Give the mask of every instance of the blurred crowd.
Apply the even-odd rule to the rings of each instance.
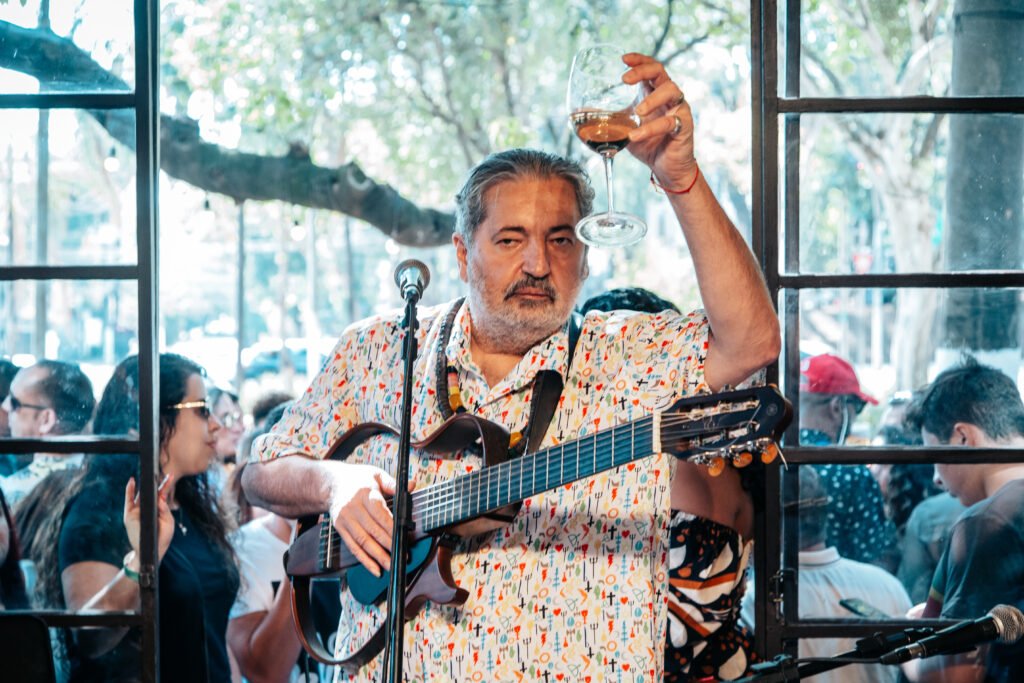
[[[164,680],[323,681],[330,673],[305,656],[290,619],[291,589],[280,560],[293,537],[295,522],[252,506],[239,482],[253,439],[272,428],[293,397],[277,390],[261,396],[245,408],[232,390],[210,384],[203,369],[182,355],[160,355],[158,503],[161,669]],[[960,594],[966,590],[985,595],[964,567],[965,554],[991,552],[991,548],[951,548],[951,538],[969,531],[972,542],[984,535],[973,526],[995,499],[1001,509],[1022,499],[1004,500],[1024,478],[1019,465],[823,464],[800,467],[798,498],[784,502],[799,513],[799,604],[801,617],[977,616],[961,606],[978,602]],[[139,472],[136,454],[76,454],[40,452],[28,455],[0,454],[0,602],[5,609],[132,610],[139,605]],[[75,364],[45,359],[25,368],[0,360],[0,436],[27,439],[82,434],[117,436],[138,434],[140,370],[134,355],[120,363],[98,397],[86,375]],[[1024,434],[1024,408],[1013,380],[969,359],[916,392],[898,392],[886,399],[870,442],[880,446],[931,445],[1014,445]],[[847,443],[864,408],[880,402],[863,390],[851,365],[839,356],[824,354],[802,360],[799,414],[800,445],[830,447]],[[76,633],[55,629],[51,644],[61,680],[132,680],[138,669],[140,633],[125,629],[83,629]],[[850,667],[820,680],[897,681],[898,668]],[[852,648],[852,639],[802,640],[800,656],[827,656]],[[321,589],[325,643],[336,623],[329,590]],[[691,519],[675,535],[691,545],[705,543]],[[742,608],[742,622],[752,631],[753,582],[749,580]],[[1019,509],[998,533],[1020,537]],[[1021,562],[1013,545],[1003,546],[1012,556],[1010,572]],[[1007,578],[992,571],[995,586]]]

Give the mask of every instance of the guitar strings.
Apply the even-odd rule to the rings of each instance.
[[[569,472],[571,482],[615,467],[615,441],[634,442],[639,438],[645,440],[654,434],[654,420],[650,415],[632,422],[596,432],[592,435],[523,455],[519,458],[475,470],[470,473],[430,485],[411,493],[414,519],[426,523],[425,531],[455,523],[457,513],[466,508],[467,501],[476,493],[476,505],[482,508],[472,515],[464,516],[466,520],[561,485],[565,479],[566,450],[577,449],[577,464]],[[700,428],[700,422],[710,417],[741,413],[749,407],[740,403],[740,410],[733,413],[708,411],[700,415],[662,415],[660,423],[663,434],[668,429],[688,424],[695,428],[689,433],[665,435],[671,440],[706,435],[709,430]],[[520,493],[526,477],[530,476],[531,490],[536,487],[538,472],[544,477],[544,487],[503,503],[489,504],[492,494],[499,499],[503,491],[510,493],[511,479],[517,466]],[[764,406],[754,401],[754,412],[740,424],[721,427],[719,431],[725,433],[749,427]],[[729,443],[714,448],[696,447],[708,451],[722,451],[736,444],[740,437],[733,437]],[[580,463],[585,462],[592,469],[580,477]],[[555,463],[559,468],[556,483],[550,484]],[[341,549],[334,545],[331,555],[336,558]],[[619,464],[624,465],[639,459],[631,457]],[[337,536],[337,530],[330,524],[331,536]],[[387,508],[393,512],[392,500],[387,500]],[[553,458],[556,449],[560,449],[560,459]],[[453,504],[457,501],[462,502],[458,511]]]
[[[492,495],[498,496],[509,488],[504,480],[515,475],[520,480],[530,477],[533,485],[539,472],[547,484],[552,479],[554,465],[559,468],[559,483],[565,477],[566,452],[576,446],[578,459],[596,463],[594,469],[583,477],[615,467],[614,446],[616,441],[629,441],[638,437],[645,439],[653,433],[653,419],[646,417],[634,422],[632,430],[625,429],[626,424],[595,433],[594,435],[525,455],[518,459],[475,470],[469,474],[433,484],[413,493],[416,517],[429,519],[437,516],[438,510],[450,512],[457,501],[464,501],[475,492],[478,500],[484,495],[489,500]],[[681,424],[698,422],[707,416],[663,416],[662,427],[671,427]],[[720,431],[727,432],[748,428],[757,411],[742,424],[723,427]],[[666,435],[670,440],[705,435],[708,430],[696,428],[692,434]],[[736,443],[739,437],[735,437],[728,443],[709,448],[698,445],[697,448],[712,452],[726,449]],[[571,479],[579,478],[580,468],[570,471]],[[559,458],[553,458],[555,449],[560,449]],[[490,509],[504,506],[497,504],[485,506]],[[621,464],[625,464],[639,458],[629,458]],[[517,474],[514,470],[517,462],[520,470]],[[609,445],[614,447],[605,454]],[[518,490],[522,490],[522,480]]]

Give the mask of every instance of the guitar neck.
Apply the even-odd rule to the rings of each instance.
[[[442,482],[412,493],[413,519],[418,529],[427,533],[463,522],[542,493],[650,455],[655,452],[655,420],[650,416],[579,439],[533,453]]]
[[[567,442],[440,482],[412,493],[412,516],[417,535],[424,535],[468,521],[539,494],[663,451],[720,470],[726,458],[741,468],[750,463],[753,456],[747,451],[759,451],[763,462],[770,462],[778,452],[773,439],[789,422],[791,414],[789,405],[773,386],[682,398],[668,410]],[[323,518],[319,548],[320,566],[328,569],[349,566],[356,560],[344,554],[344,545],[329,519]]]

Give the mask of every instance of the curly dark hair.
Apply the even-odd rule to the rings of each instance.
[[[29,608],[29,604],[24,577],[19,563],[21,558],[20,545],[15,521],[1,489],[0,492],[0,511],[8,527],[9,541],[6,555],[0,563],[0,602],[3,608],[8,610]]]
[[[623,287],[609,290],[590,298],[580,306],[580,312],[584,314],[592,310],[607,312],[619,310],[629,310],[641,312],[656,313],[667,310],[680,312],[676,305],[645,288],[637,287]]]
[[[139,458],[132,454],[96,454],[87,457],[82,473],[68,488],[54,515],[46,537],[54,539],[40,555],[39,588],[46,605],[56,607],[64,606],[59,569],[58,547],[64,512],[71,500],[87,489],[91,498],[105,502],[107,508],[104,513],[111,523],[118,524],[122,516],[124,489],[130,477],[139,478]],[[94,420],[94,433],[107,435],[123,435],[137,433],[139,428],[139,369],[137,356],[129,356],[117,366],[101,397]],[[232,526],[205,474],[183,477],[175,484],[175,498],[194,524],[208,537],[228,560],[227,565],[237,571],[237,563],[227,535]],[[165,444],[174,432],[180,411],[171,407],[185,399],[188,379],[193,375],[204,376],[205,372],[199,365],[180,355],[165,353],[159,357],[159,443]]]

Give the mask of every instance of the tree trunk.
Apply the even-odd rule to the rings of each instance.
[[[296,145],[284,156],[252,154],[224,148],[202,140],[197,122],[187,119],[160,116],[161,170],[198,188],[232,197],[237,202],[248,200],[277,200],[297,205],[339,212],[366,221],[400,244],[423,247],[448,244],[454,229],[454,218],[452,214],[418,206],[389,186],[370,179],[353,160],[334,169],[313,164],[308,151]],[[71,84],[87,83],[103,92],[128,92],[131,87],[105,70],[70,40],[59,36],[47,29],[28,29],[0,20],[0,66],[39,78],[42,89],[65,90]],[[88,112],[121,144],[135,150],[135,112],[115,109]]]
[[[947,215],[943,257],[946,270],[1016,269],[1021,268],[1024,188],[1024,121],[1020,116],[998,115],[955,115],[951,117],[947,183]],[[1024,94],[1024,0],[957,0],[954,15],[952,94],[959,96],[1019,96]],[[1020,317],[1017,290],[970,290],[950,290],[945,302],[940,333],[946,354],[967,351],[992,359],[1002,355],[1005,361],[994,361],[1015,378],[1020,358]]]

